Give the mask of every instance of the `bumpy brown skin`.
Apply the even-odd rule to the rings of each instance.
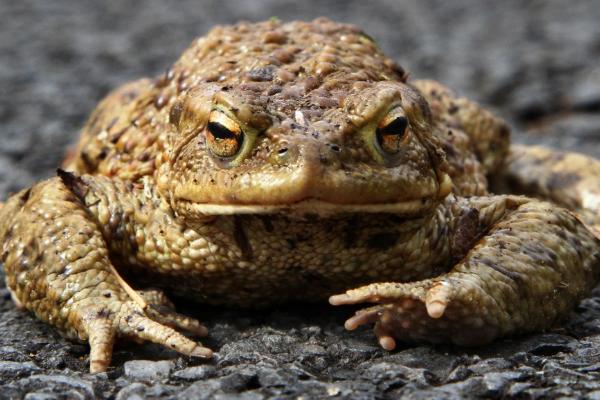
[[[8,285],[16,302],[50,323],[67,336],[90,342],[90,371],[103,371],[108,367],[115,337],[151,340],[192,356],[208,357],[212,352],[174,330],[206,334],[199,322],[176,313],[159,288],[201,303],[247,306],[265,305],[292,299],[330,299],[331,304],[377,303],[346,321],[348,330],[372,322],[382,347],[392,350],[396,339],[478,345],[505,335],[545,329],[567,313],[598,281],[600,273],[600,241],[593,233],[600,219],[600,162],[583,156],[522,147],[509,148],[509,130],[501,120],[434,81],[407,82],[407,74],[378,50],[373,40],[353,27],[321,19],[308,23],[269,22],[218,27],[196,41],[161,78],[132,82],[111,93],[90,117],[77,148],[56,177],[12,196],[0,212],[0,240]],[[515,195],[490,195],[487,178],[496,177],[499,185],[553,201],[563,206]],[[215,115],[238,135],[216,139],[208,123]],[[409,123],[401,136],[382,136],[399,114]]]

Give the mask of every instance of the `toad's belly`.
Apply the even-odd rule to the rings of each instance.
[[[128,280],[135,286],[151,286],[163,288],[174,294],[203,303],[242,306],[260,306],[292,300],[318,300],[347,289],[373,282],[398,281],[413,281],[439,275],[449,264],[447,257],[446,228],[430,220],[401,221],[390,215],[375,215],[307,221],[292,220],[285,218],[249,216],[239,217],[221,217],[211,223],[195,228],[201,238],[202,247],[191,252],[181,251],[183,257],[189,253],[199,255],[192,262],[166,263],[138,266],[128,270]]]

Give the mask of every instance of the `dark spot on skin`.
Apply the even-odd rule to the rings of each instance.
[[[456,104],[452,103],[451,103],[448,109],[448,113],[451,114],[455,114],[459,109],[459,108]]]
[[[243,219],[239,216],[234,216],[234,239],[236,243],[242,254],[242,258],[246,261],[252,260],[253,256],[253,250],[247,236],[243,223]]]
[[[126,92],[122,94],[124,95],[122,96],[125,101],[125,102],[129,102],[135,98],[139,93],[140,92],[136,89],[132,89],[134,88],[131,89]]]
[[[407,81],[409,75],[404,68],[397,63],[391,60],[385,64],[392,69],[397,75],[398,76],[400,81],[405,82]]]
[[[161,94],[156,98],[154,102],[154,106],[159,110],[165,106],[169,100],[167,96]]]
[[[120,220],[115,220],[119,222],[109,222],[109,226],[113,227],[113,232],[112,239],[119,241],[123,240],[125,236],[124,227],[122,224],[119,224]],[[110,217],[112,218],[114,215]]]
[[[519,273],[507,269],[493,261],[488,259],[480,259],[478,260],[474,260],[506,276],[512,280],[518,282],[520,282],[522,279]]]
[[[366,243],[367,247],[380,250],[385,250],[395,245],[399,235],[393,231],[388,233],[380,233],[372,235],[367,239]]]
[[[177,88],[179,93],[184,92],[187,88],[188,90],[189,84],[186,80],[185,80],[183,80],[179,82]]]
[[[269,96],[274,95],[281,92],[283,89],[282,87],[278,85],[275,85],[270,88],[269,89],[267,93]]]
[[[445,152],[447,156],[452,157],[456,156],[456,152],[454,146],[453,146],[449,143],[445,142],[442,146],[444,151]]]
[[[128,127],[126,127],[115,133],[110,136],[109,141],[114,144],[116,144],[123,134],[127,131]]]
[[[164,87],[173,79],[174,75],[174,71],[170,68],[165,71],[165,73],[158,78],[155,83],[155,87],[159,88],[163,88]]]
[[[550,249],[545,246],[539,244],[535,242],[524,242],[520,247],[520,252],[530,257],[535,263],[550,266],[554,266],[557,259],[556,253]]]
[[[8,243],[13,237],[14,232],[13,229],[14,227],[12,226],[10,227],[9,227],[3,239],[4,242]],[[2,256],[4,257],[8,255],[5,252]],[[4,260],[3,261],[4,263]]]
[[[147,161],[151,158],[151,154],[150,150],[145,150],[138,158],[138,160],[143,162]]]
[[[581,180],[581,176],[575,173],[567,172],[556,172],[552,173],[547,182],[547,186],[551,191],[563,189],[568,188],[576,184]]]
[[[31,193],[31,188],[29,188],[21,193],[20,197],[20,201],[23,203],[25,203],[29,200]],[[12,226],[9,230],[10,233],[12,233]]]
[[[88,170],[91,170],[95,168],[96,164],[90,156],[88,152],[84,149],[81,153],[81,158],[83,162]]]
[[[19,264],[20,269],[23,270],[28,270],[30,266],[29,263],[29,259],[27,258],[22,258]],[[25,256],[25,255],[26,254],[22,255]]]
[[[291,238],[289,238],[285,240],[287,242],[290,249],[291,250],[292,250],[296,249],[297,245],[296,240]]]
[[[260,216],[260,218],[266,231],[269,232],[269,233],[274,231],[274,228],[272,223],[269,217],[267,216]]]
[[[82,178],[70,172],[64,170],[60,168],[57,169],[57,174],[65,186],[73,193],[82,201],[83,201],[88,192],[89,189],[86,183],[82,179]]]
[[[98,310],[97,317],[102,318],[108,318],[109,316],[109,311],[107,309],[103,309],[99,311]]]
[[[456,226],[453,238],[452,237],[451,252],[452,256],[456,259],[460,259],[464,257],[473,246],[474,244],[479,238],[481,234],[479,227],[479,211],[474,208],[469,208],[467,209],[463,209],[456,223]]]
[[[102,295],[106,298],[110,298],[112,296],[111,292],[107,292]]]
[[[273,66],[264,66],[266,67],[261,67],[250,70],[246,74],[249,80],[259,82],[263,82],[272,81],[273,79],[275,67]]]
[[[114,126],[117,122],[118,121],[118,117],[114,117],[107,126],[106,129],[108,131],[110,131]]]
[[[104,160],[107,157],[108,153],[108,149],[105,147],[103,147],[98,155],[98,159],[100,160]]]
[[[320,81],[316,77],[310,76],[303,81],[304,91],[307,93],[315,89],[320,86]]]
[[[174,77],[174,72],[172,68],[168,68],[165,74],[168,81],[171,81]]]
[[[146,329],[142,326],[138,326],[137,328],[136,326],[136,330],[139,332],[141,332],[145,330]]]

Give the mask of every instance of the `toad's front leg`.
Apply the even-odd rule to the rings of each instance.
[[[462,345],[480,345],[501,336],[545,329],[564,316],[593,288],[600,278],[600,241],[570,212],[551,204],[521,197],[497,196],[498,197],[461,199],[449,206],[457,222],[451,239],[458,261],[450,272],[434,278],[414,283],[376,283],[331,297],[330,302],[335,305],[369,302],[378,304],[359,312],[346,322],[346,328],[352,330],[363,324],[375,323],[375,332],[383,348],[394,349],[396,339],[409,341],[450,342]]]
[[[135,214],[140,212],[140,203],[132,192],[127,190],[125,184],[112,182],[106,178],[85,177],[85,181],[63,171],[61,176],[41,183],[12,197],[0,211],[0,240],[7,284],[16,302],[35,313],[37,317],[54,325],[67,337],[87,341],[90,345],[90,370],[94,372],[105,371],[110,361],[115,337],[125,337],[156,342],[187,355],[209,357],[212,352],[174,330],[171,326],[201,333],[206,330],[195,321],[170,313],[157,317],[159,313],[143,296],[134,291],[120,278],[111,261],[111,257],[123,257],[125,254],[115,254],[115,250],[126,252],[129,246],[126,239],[135,228]],[[95,180],[104,184],[95,186]]]

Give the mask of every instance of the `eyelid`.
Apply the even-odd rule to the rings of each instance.
[[[219,124],[236,135],[241,135],[242,131],[240,124],[225,114],[225,113],[218,109],[213,109],[210,114],[209,119],[209,123],[217,123]]]
[[[398,118],[402,117],[406,119],[408,123],[408,119],[404,111],[400,106],[392,108],[386,114],[380,121],[378,125],[378,128],[384,128],[389,125],[393,122]]]

